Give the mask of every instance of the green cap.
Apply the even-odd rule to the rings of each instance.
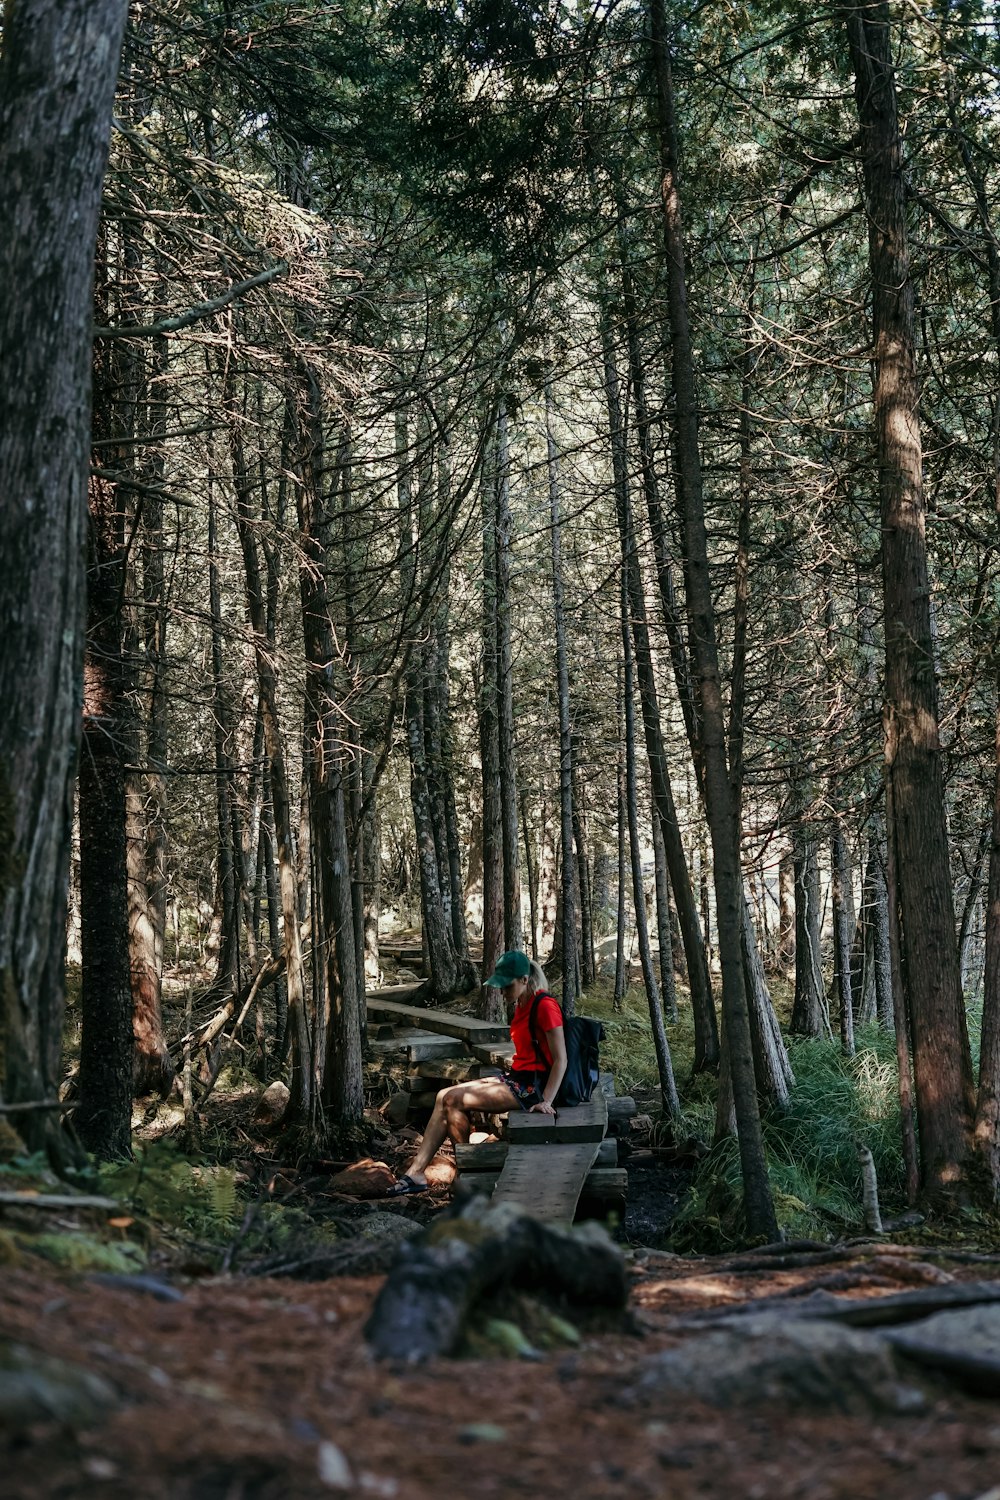
[[[527,977],[530,972],[530,962],[526,954],[516,949],[502,954],[491,977],[485,981],[486,985],[496,987],[505,987],[517,978]]]

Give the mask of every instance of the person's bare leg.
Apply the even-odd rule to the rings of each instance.
[[[501,1079],[491,1078],[465,1084],[454,1085],[439,1092],[420,1147],[405,1174],[415,1182],[426,1182],[426,1169],[447,1135],[455,1142],[467,1141],[470,1130],[469,1111],[478,1110],[488,1113],[502,1113],[519,1108],[518,1101]]]

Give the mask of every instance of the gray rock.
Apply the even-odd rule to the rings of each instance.
[[[921,1365],[956,1377],[977,1389],[993,1393],[1000,1391],[1000,1305],[993,1304],[940,1312],[924,1319],[884,1330],[882,1336],[903,1356]]]
[[[402,1215],[386,1211],[376,1211],[369,1214],[357,1224],[358,1234],[370,1240],[399,1242],[409,1238],[420,1231],[421,1224]]]
[[[0,1427],[15,1431],[35,1421],[54,1420],[73,1427],[84,1427],[101,1421],[121,1399],[112,1385],[101,1377],[79,1365],[46,1354],[26,1346],[4,1341],[0,1345]]]
[[[719,1407],[777,1403],[787,1408],[836,1410],[861,1414],[877,1411],[912,1412],[924,1406],[923,1393],[902,1381],[890,1345],[879,1336],[821,1321],[794,1321],[762,1313],[689,1339],[681,1346],[655,1357],[639,1380],[640,1389],[692,1395]]]

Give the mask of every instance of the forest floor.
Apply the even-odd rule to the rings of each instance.
[[[461,1356],[414,1365],[405,1357],[376,1363],[362,1334],[393,1252],[392,1236],[359,1253],[367,1274],[277,1276],[272,1262],[308,1251],[355,1256],[367,1224],[391,1230],[426,1225],[447,1208],[448,1188],[399,1202],[352,1200],[329,1186],[338,1162],[294,1161],[254,1114],[260,1084],[225,1086],[222,1080],[202,1121],[202,1151],[191,1154],[177,1105],[136,1117],[137,1161],[90,1184],[123,1207],[82,1210],[26,1207],[22,1193],[53,1194],[59,1185],[9,1167],[0,1186],[18,1192],[18,1203],[0,1205],[0,1488],[4,1500],[305,1500],[339,1494],[411,1500],[532,1494],[599,1500],[618,1494],[688,1500],[1000,1500],[1000,1403],[920,1374],[918,1403],[860,1404],[848,1378],[821,1400],[777,1399],[763,1390],[728,1406],[664,1388],[656,1360],[697,1343],[709,1313],[775,1297],[791,1306],[811,1293],[852,1301],[916,1292],[941,1295],[996,1274],[995,1245],[944,1228],[936,1245],[929,1224],[899,1237],[754,1253],[680,1256],[664,1246],[689,1174],[656,1161],[631,1160],[628,1210],[619,1234],[629,1273],[629,1308],[623,1317],[558,1307],[575,1327],[548,1349],[535,1321],[553,1311],[529,1293],[512,1294],[486,1311],[521,1328],[529,1358],[506,1357],[478,1330]],[[389,1181],[405,1167],[416,1132],[404,1129],[371,1141]],[[64,1261],[67,1243],[104,1252],[103,1270]],[[16,1406],[26,1366],[38,1387]]]
[[[149,1268],[171,1286],[47,1272],[20,1263],[6,1270],[0,1290],[0,1338],[103,1377],[114,1394],[100,1420],[30,1420],[0,1434],[1,1491],[8,1500],[86,1496],[154,1500],[304,1500],[338,1493],[432,1500],[446,1494],[611,1496],[746,1497],[750,1500],[1000,1500],[1000,1405],[941,1385],[913,1414],[859,1414],[852,1408],[792,1411],[772,1401],[724,1410],[638,1382],[658,1353],[691,1336],[682,1319],[701,1310],[820,1288],[858,1300],[990,1275],[986,1267],[932,1248],[866,1243],[810,1256],[779,1255],[771,1268],[752,1255],[687,1258],[648,1248],[628,1249],[631,1312],[623,1325],[583,1325],[580,1343],[526,1361],[497,1357],[441,1359],[419,1366],[373,1362],[361,1333],[383,1277],[371,1276],[304,1281],[196,1274],[198,1265],[159,1258]]]

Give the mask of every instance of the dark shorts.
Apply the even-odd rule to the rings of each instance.
[[[542,1100],[544,1087],[548,1076],[547,1072],[527,1070],[505,1070],[502,1074],[502,1080],[515,1096],[522,1110],[526,1111]]]

